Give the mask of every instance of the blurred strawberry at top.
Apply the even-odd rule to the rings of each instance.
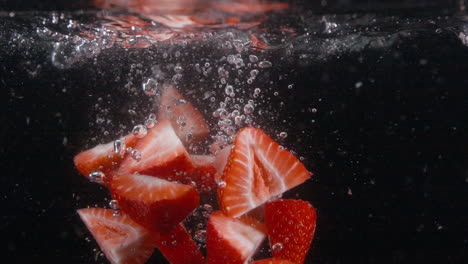
[[[196,12],[201,10],[211,5],[212,0],[94,0],[94,4],[98,7],[104,9],[112,9],[110,8],[125,9],[134,12],[140,13],[151,14],[163,13],[168,14],[183,14]]]

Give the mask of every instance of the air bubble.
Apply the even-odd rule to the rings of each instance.
[[[255,77],[258,75],[259,71],[255,69],[250,71],[250,76]]]
[[[180,66],[178,65],[174,67],[174,71],[179,74],[183,72],[183,68]]]
[[[268,68],[272,67],[272,63],[268,61],[263,61],[261,62],[257,65],[261,68]]]
[[[126,152],[126,146],[124,141],[120,140],[115,140],[114,143],[114,150],[113,150],[115,154],[122,156],[124,156]]]
[[[158,94],[159,83],[154,79],[153,78],[149,78],[142,84],[142,88],[145,93],[149,96],[153,96]]]
[[[114,210],[119,210],[120,208],[120,207],[117,200],[110,200],[109,203],[109,207]]]
[[[219,181],[217,185],[218,185],[219,188],[223,188],[226,187],[226,182],[224,181]]]
[[[91,182],[100,183],[104,183],[105,175],[103,172],[99,171],[94,171],[90,173],[88,177]]]
[[[288,136],[286,132],[281,132],[279,135],[280,137],[284,139],[285,138]]]
[[[142,137],[146,136],[147,132],[147,128],[145,126],[141,125],[136,125],[133,129],[132,131],[133,135],[137,137],[138,138],[144,138]]]
[[[274,244],[273,244],[271,248],[272,248],[273,251],[277,252],[281,251],[284,247],[282,243],[276,243]]]
[[[254,55],[249,55],[249,58],[250,62],[254,63],[258,61],[258,57]]]
[[[140,161],[142,156],[140,151],[136,149],[133,149],[131,152],[131,156],[134,160],[139,161]]]
[[[232,85],[227,85],[225,89],[225,93],[228,95],[232,95],[230,94],[234,93],[234,89]]]
[[[206,243],[206,230],[197,230],[195,233],[194,238],[197,242],[202,243]]]
[[[121,215],[120,211],[116,210],[115,210],[112,215],[114,215],[112,216],[117,218],[121,216]]]
[[[251,114],[254,110],[254,106],[250,104],[246,104],[244,107],[244,109],[243,109],[245,114]]]
[[[148,129],[154,127],[157,123],[157,121],[153,119],[148,119],[145,121],[145,125]]]

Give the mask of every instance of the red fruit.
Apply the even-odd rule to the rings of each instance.
[[[127,215],[123,214],[117,217],[113,217],[113,210],[97,208],[89,208],[85,209],[80,209],[77,211],[83,221],[97,242],[107,258],[113,264],[143,264],[149,259],[156,245],[154,238],[144,228],[140,226],[131,219]]]
[[[233,218],[225,216],[221,211],[219,211],[212,214],[209,219],[207,226],[207,264],[244,264],[250,259],[265,238],[265,229],[263,225],[254,219],[244,215],[242,218]]]
[[[225,214],[235,217],[240,216],[266,202],[271,198],[280,194],[302,183],[312,175],[296,157],[276,143],[261,130],[253,127],[248,127],[240,130],[237,135],[234,144],[234,148],[229,157],[227,165],[224,169],[222,179],[225,183],[225,188],[218,188],[218,195],[221,207]]]
[[[215,191],[217,187],[217,183],[214,179],[219,177],[216,168],[214,167],[215,157],[208,155],[192,155],[191,159],[194,166],[194,169],[185,180],[195,182],[198,191],[202,193],[210,193]]]
[[[253,262],[252,264],[295,264],[295,263],[288,260],[281,259],[277,258],[267,258],[269,259],[264,259]]]
[[[168,233],[199,205],[199,197],[198,193],[193,187],[168,181],[155,177],[145,175],[124,173],[113,173],[110,185],[110,189],[114,198],[118,201],[119,205],[123,211],[127,213],[133,220],[149,230],[163,235]]]
[[[172,232],[167,235],[160,237],[159,241],[157,246],[161,252],[171,264],[203,264],[205,260],[199,249],[197,245],[192,239],[190,235],[186,230],[182,224],[179,224]]]
[[[182,143],[175,133],[175,132],[169,121],[162,121],[150,130],[149,128],[147,135],[139,140],[134,148],[141,152],[141,160],[137,160],[130,156],[127,156],[118,170],[123,173],[138,173],[146,175],[156,176],[162,178],[172,180],[177,180],[193,169],[189,155]]]
[[[279,258],[286,259],[299,264],[303,264],[314,235],[316,224],[316,211],[308,202],[299,200],[280,200],[267,203],[265,207],[265,223],[267,228],[273,256]]]
[[[180,139],[185,143],[189,143],[199,141],[206,137],[209,133],[209,127],[201,112],[200,112],[177,91],[172,85],[164,89],[161,96],[158,115],[160,120],[169,120],[173,126]]]
[[[214,165],[217,171],[218,171],[218,175],[223,175],[223,172],[225,167],[227,163],[232,150],[232,146],[230,144],[222,149],[216,152],[215,156],[215,160]],[[219,180],[221,179],[216,179]]]
[[[117,167],[120,163],[122,159],[120,155],[114,152],[114,141],[105,144],[101,144],[80,153],[74,157],[74,162],[76,167],[82,175],[89,179],[89,174],[94,171],[100,171],[106,174]],[[133,134],[126,135],[126,137],[119,139],[124,142],[127,147],[134,147],[138,139]]]

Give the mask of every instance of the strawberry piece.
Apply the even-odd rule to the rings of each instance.
[[[194,166],[194,169],[187,178],[187,180],[195,182],[198,191],[202,193],[210,193],[216,190],[217,186],[215,179],[219,178],[217,170],[214,166],[215,158],[214,156],[206,155],[192,155],[191,159]]]
[[[171,182],[155,177],[140,174],[118,173],[113,173],[110,185],[110,189],[114,198],[118,201],[119,205],[123,211],[127,213],[133,220],[149,230],[163,235],[168,233],[179,223],[184,220],[189,213],[199,205],[199,194],[193,187],[177,183]]]
[[[286,259],[299,264],[303,264],[314,235],[316,224],[316,211],[308,202],[300,200],[280,200],[267,203],[265,207],[265,223],[267,228],[273,256],[279,258]]]
[[[228,161],[228,159],[232,150],[232,146],[230,144],[222,149],[216,152],[215,156],[215,160],[214,165],[217,171],[218,171],[218,175],[223,175],[223,172],[226,165]],[[220,179],[221,178],[216,179],[219,181]]]
[[[154,238],[142,227],[136,223],[125,214],[121,214],[117,217],[113,217],[113,210],[98,208],[77,209],[79,215],[95,239],[108,260],[113,264],[143,264],[150,258],[156,245]]]
[[[162,178],[172,180],[177,180],[193,169],[189,155],[182,143],[175,133],[175,132],[169,121],[162,121],[148,131],[147,135],[139,140],[134,148],[140,151],[141,155],[141,160],[136,160],[130,156],[127,156],[120,166],[119,171],[123,173],[138,173],[146,175],[156,176]]]
[[[172,86],[168,86],[162,92],[160,101],[158,114],[160,120],[169,120],[173,126],[180,139],[185,143],[189,143],[199,141],[206,137],[209,133],[209,127],[201,112],[200,112],[177,91],[177,89]]]
[[[295,263],[288,260],[281,259],[277,258],[267,258],[269,259],[264,259],[253,262],[252,264],[295,264]]]
[[[106,174],[114,169],[119,165],[123,158],[118,154],[114,152],[114,141],[105,144],[101,144],[80,153],[74,157],[74,162],[76,167],[81,174],[89,179],[89,174],[94,171],[100,171]],[[134,147],[138,139],[132,134],[130,134],[125,137],[120,139],[128,147]]]
[[[205,260],[199,249],[197,245],[192,239],[190,235],[182,224],[179,224],[172,232],[167,235],[160,237],[159,241],[157,246],[161,252],[171,264],[203,264]]]
[[[247,216],[244,216],[239,219],[226,216],[220,211],[211,214],[207,226],[207,264],[217,264],[221,263],[226,264],[244,264],[253,256],[257,249],[261,244],[265,237],[265,227],[259,222]]]
[[[302,183],[312,175],[296,157],[276,143],[261,130],[253,127],[248,127],[240,130],[237,135],[234,144],[234,148],[231,152],[226,166],[224,169],[222,179],[225,183],[225,188],[218,188],[218,196],[221,208],[227,215],[237,217],[257,207],[272,198]]]

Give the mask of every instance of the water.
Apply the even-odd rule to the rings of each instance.
[[[208,141],[227,145],[238,128],[251,124],[260,127],[287,149],[292,150],[315,175],[305,184],[285,194],[286,198],[298,198],[310,201],[318,210],[317,230],[307,263],[415,263],[426,262],[459,263],[466,258],[466,237],[464,231],[468,169],[466,165],[467,126],[468,18],[463,12],[437,12],[396,15],[369,12],[330,14],[317,14],[312,11],[293,7],[287,12],[239,15],[239,21],[233,25],[226,23],[223,12],[217,12],[212,23],[201,25],[185,20],[174,22],[174,18],[122,12],[2,12],[0,18],[0,44],[2,99],[2,169],[2,230],[5,254],[15,255],[18,264],[33,260],[61,260],[73,263],[100,263],[105,259],[92,251],[96,248],[92,238],[86,243],[87,233],[74,210],[89,205],[117,209],[104,187],[89,183],[73,169],[72,158],[77,152],[100,143],[111,142],[132,132],[140,138],[156,122],[155,107],[158,103],[159,88],[165,85],[175,85],[201,110],[214,130]],[[136,159],[142,158],[138,151],[114,142],[116,153],[124,155],[124,150]],[[206,239],[203,226],[193,230],[200,244]],[[202,154],[202,146],[192,145],[190,151]],[[163,257],[155,253],[152,264]],[[200,215],[211,209],[201,208]]]

